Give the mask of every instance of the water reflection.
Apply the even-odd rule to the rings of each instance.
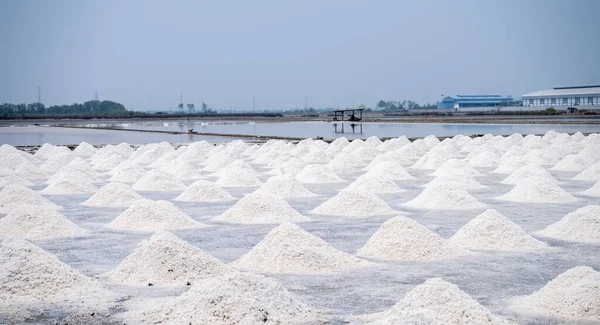
[[[357,134],[363,134],[363,127],[362,123],[352,123],[350,124],[349,124],[351,131],[346,128],[348,133]],[[346,124],[344,123],[339,124],[337,123],[333,123],[334,129],[334,133],[338,134],[342,133],[340,134],[346,133],[344,129]]]

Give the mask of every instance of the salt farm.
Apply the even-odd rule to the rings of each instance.
[[[181,144],[162,142],[144,144],[92,145],[83,141],[75,149],[47,143],[35,150],[25,151],[4,143],[0,148],[0,323],[14,324],[600,324],[600,134],[547,132],[542,136],[520,134],[472,136],[458,135],[440,140],[432,134],[412,141],[403,136],[382,140],[375,136],[351,140],[341,137],[329,142],[308,138],[301,141],[270,140],[262,143],[193,141]]]

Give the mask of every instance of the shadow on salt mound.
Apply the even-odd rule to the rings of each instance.
[[[149,238],[142,240],[128,256],[114,269],[104,274],[108,279],[129,284],[147,285],[149,283],[156,285],[174,284],[184,286],[197,280],[223,275],[233,270],[219,260],[186,241],[167,231],[157,231]]]
[[[3,272],[0,272],[0,301],[24,301],[31,303],[58,301],[63,301],[67,299],[77,299],[107,293],[93,280],[82,274],[61,261],[54,255],[23,239],[12,238],[3,240],[0,244],[0,263],[3,267]]]
[[[589,167],[582,171],[574,177],[573,176],[573,180],[588,181],[600,181],[600,161],[596,163],[589,166]]]
[[[405,297],[390,309],[383,312],[369,315],[364,315],[355,317],[364,323],[375,324],[389,324],[400,316],[412,312],[425,311],[435,319],[441,319],[443,324],[450,324],[507,325],[511,323],[493,314],[486,308],[481,305],[469,295],[460,289],[455,285],[438,278],[432,278],[417,286],[407,293]]]
[[[94,193],[98,190],[96,186],[86,180],[74,180],[65,178],[57,180],[47,186],[38,193],[48,195],[68,195],[87,194]]]
[[[52,210],[58,210],[62,208],[42,196],[42,195],[35,191],[19,184],[12,184],[3,188],[0,192],[0,213],[8,213],[12,209],[20,207],[40,207]]]
[[[41,240],[84,236],[88,233],[85,229],[81,228],[72,222],[59,212],[54,210],[36,206],[23,206],[11,210],[6,216],[0,219],[0,237],[7,237],[28,239],[35,240]]]
[[[596,197],[600,197],[600,180],[599,180],[590,188],[580,193],[587,196]]]
[[[100,188],[97,192],[82,204],[87,206],[106,207],[129,207],[134,202],[144,198],[129,186],[121,183],[113,182],[114,183],[109,183]]]
[[[109,223],[104,226],[105,228],[119,230],[142,231],[172,230],[196,228],[203,228],[207,226],[194,220],[172,203],[164,200],[157,201],[149,200],[139,200],[135,202],[126,210]]]
[[[479,201],[465,190],[457,187],[452,184],[444,183],[427,186],[417,197],[403,204],[404,206],[422,209],[474,209],[485,208],[487,205]]]
[[[450,245],[441,237],[412,219],[402,216],[397,216],[384,222],[374,234],[369,239],[364,246],[357,251],[358,256],[372,257],[379,259],[405,261],[428,260],[434,260],[455,258],[461,256],[470,255],[469,252],[461,248]]]
[[[556,184],[549,180],[543,177],[532,177],[519,182],[507,193],[495,199],[506,201],[521,202],[548,203],[567,203],[579,200]]]
[[[382,175],[376,175],[368,173],[359,177],[346,188],[359,191],[364,191],[374,193],[396,193],[405,192],[406,190],[401,189],[394,181]]]
[[[352,189],[344,189],[335,196],[327,200],[311,211],[311,213],[323,215],[357,217],[365,217],[383,215],[395,214],[399,212],[393,210],[389,205],[375,194],[369,192],[359,191]]]
[[[482,176],[483,174],[478,171],[474,168],[468,165],[465,160],[455,159],[449,159],[436,169],[437,170],[430,175],[435,176],[443,176],[456,175],[463,176],[461,175],[470,176]]]
[[[303,184],[292,177],[285,175],[280,176],[275,176],[268,179],[263,186],[260,187],[257,191],[258,191],[271,195],[279,196],[283,198],[292,198],[313,197],[317,195],[308,190]]]
[[[254,170],[250,171],[240,168],[231,169],[226,173],[221,174],[221,176],[217,179],[216,184],[225,187],[255,187],[260,186],[263,184],[258,178]]]
[[[600,318],[600,272],[596,271],[590,267],[584,266],[577,266],[566,271],[547,283],[544,287],[530,295],[514,298],[512,305],[513,309],[523,313],[530,314],[542,315],[547,317],[558,318],[562,320],[574,321],[579,320],[598,321]]]
[[[150,170],[142,177],[132,186],[133,189],[139,191],[177,191],[184,190],[187,188],[185,184],[176,178],[171,174],[164,171],[156,170]]]
[[[558,221],[535,233],[535,234],[546,237],[569,241],[579,242],[600,243],[600,205],[587,205],[568,214]]]
[[[497,211],[492,209],[488,209],[459,229],[452,237],[448,239],[448,243],[454,245],[468,249],[483,250],[507,250],[530,249],[538,249],[548,247],[546,243],[538,240],[526,233],[523,229],[506,217]]]
[[[205,279],[195,282],[190,289],[181,295],[168,301],[157,307],[152,307],[131,316],[131,323],[158,324],[171,325],[194,324],[324,324],[319,312],[305,304],[294,295],[289,293],[278,281],[259,275],[237,272],[233,272],[216,278]]]
[[[295,178],[299,181],[303,183],[316,184],[335,183],[339,183],[344,182],[335,172],[325,165],[312,164],[306,166],[300,171],[296,174]]]
[[[254,192],[246,195],[233,206],[222,214],[214,218],[213,221],[218,221],[234,223],[251,224],[268,224],[290,222],[298,222],[309,221],[310,219],[302,215],[292,208],[284,199],[258,191]]]
[[[415,177],[410,174],[400,163],[392,161],[382,161],[370,166],[372,167],[367,166],[368,172],[364,175],[379,176],[384,176],[389,179],[394,180],[399,180],[414,179]]]
[[[336,249],[323,240],[309,233],[292,223],[283,223],[270,231],[262,240],[247,253],[231,264],[233,266],[258,272],[279,273],[310,274],[325,274],[342,271],[371,264],[342,251]]]
[[[499,183],[505,184],[509,184],[514,185],[523,180],[532,179],[537,179],[541,178],[545,179],[550,182],[558,185],[559,183],[545,168],[540,166],[537,164],[528,164],[516,170],[509,176]]]
[[[468,190],[482,189],[487,187],[478,182],[474,177],[466,175],[449,175],[445,176],[438,176],[428,183],[420,186],[421,187],[428,187],[432,186],[445,185],[452,186],[459,189]]]
[[[27,179],[45,179],[51,176],[40,170],[37,166],[30,162],[26,161],[22,162],[15,171],[16,174],[21,177]]]
[[[191,184],[184,192],[174,199],[175,201],[190,202],[223,202],[235,200],[237,199],[218,185],[212,182],[205,180],[198,180]]]
[[[147,173],[146,169],[130,161],[125,161],[120,164],[106,174],[112,175],[109,179],[109,181],[113,182],[132,183],[136,182],[141,178]]]

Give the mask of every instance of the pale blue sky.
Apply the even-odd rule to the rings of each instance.
[[[378,99],[390,100],[411,99],[420,103],[438,101],[441,94],[498,94],[518,97],[524,93],[556,86],[600,82],[600,0],[567,0],[363,1],[346,0],[330,1],[255,1],[41,0],[0,0],[0,102],[34,102],[37,97],[37,85],[41,86],[42,100],[46,105],[82,102],[93,98],[96,89],[101,99],[112,99],[136,110],[163,109],[176,106],[183,92],[184,102],[207,103],[212,107],[251,108],[254,93],[258,109],[303,107],[305,95],[311,107],[346,106],[362,103],[373,106]]]

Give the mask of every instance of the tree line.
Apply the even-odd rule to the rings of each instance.
[[[391,112],[413,110],[437,109],[437,106],[434,104],[426,104],[422,106],[415,102],[409,100],[397,101],[387,101],[381,100],[376,104],[377,110]]]
[[[46,107],[43,103],[20,104],[14,104],[6,103],[0,105],[0,118],[6,119],[17,118],[75,118],[98,117],[118,117],[141,116],[147,115],[147,113],[131,111],[128,111],[122,104],[111,101],[104,101],[92,100],[81,104],[77,103],[70,105],[57,105]]]

